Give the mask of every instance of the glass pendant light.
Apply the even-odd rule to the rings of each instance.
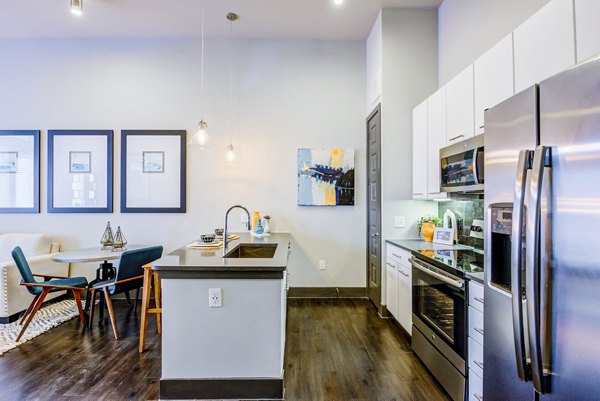
[[[84,0],[71,0],[70,4],[70,9],[71,13],[77,16],[81,16],[82,14],[82,1]]]
[[[190,140],[188,144],[190,145],[199,147],[201,149],[208,149],[211,145],[211,139],[209,134],[207,130],[208,124],[202,119],[198,124],[195,132]],[[204,56],[205,52],[204,29],[204,23],[205,19],[204,14],[204,0],[203,0],[201,10],[202,15],[201,28],[201,89],[200,93],[201,101],[201,107],[205,106],[204,105]]]
[[[232,132],[233,108],[233,22],[239,19],[239,16],[236,14],[231,12],[226,15],[226,17],[230,22],[230,46],[231,50],[230,55],[230,112],[229,143],[227,147],[226,160],[231,163],[236,160],[236,155],[234,147],[232,143]]]

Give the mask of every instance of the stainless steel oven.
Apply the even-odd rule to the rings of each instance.
[[[441,190],[444,192],[483,192],[484,188],[484,135],[479,135],[474,137],[441,149],[440,150],[440,174]]]
[[[422,260],[413,256],[410,261],[412,265],[413,313],[412,345],[415,352],[446,390],[454,400],[464,400],[466,368],[467,311],[466,307],[465,280]]]

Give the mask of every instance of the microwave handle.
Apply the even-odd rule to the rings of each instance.
[[[473,166],[473,172],[476,184],[482,184],[481,180],[479,178],[479,173],[477,168],[479,156],[484,154],[483,152],[483,148],[479,147],[478,147],[474,149]]]

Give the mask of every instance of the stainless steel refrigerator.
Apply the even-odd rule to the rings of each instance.
[[[486,244],[484,308],[484,373],[483,396],[486,401],[505,400],[600,400],[600,232],[600,166],[600,58],[595,58],[548,79],[520,93],[487,111],[485,117],[485,170]]]

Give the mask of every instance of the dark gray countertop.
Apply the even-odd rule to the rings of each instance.
[[[404,249],[411,252],[413,251],[426,250],[451,250],[468,249],[472,249],[472,247],[464,245],[447,245],[434,243],[419,239],[389,239],[385,241],[390,244],[395,245]]]
[[[184,246],[176,250],[152,263],[152,269],[157,270],[162,278],[225,278],[229,279],[246,278],[282,278],[287,267],[290,235],[286,233],[274,233],[267,237],[257,238],[251,236],[249,232],[237,233],[241,239],[229,242],[228,251],[233,250],[238,244],[278,244],[273,258],[223,258],[223,248],[212,250],[204,250],[189,248]]]

